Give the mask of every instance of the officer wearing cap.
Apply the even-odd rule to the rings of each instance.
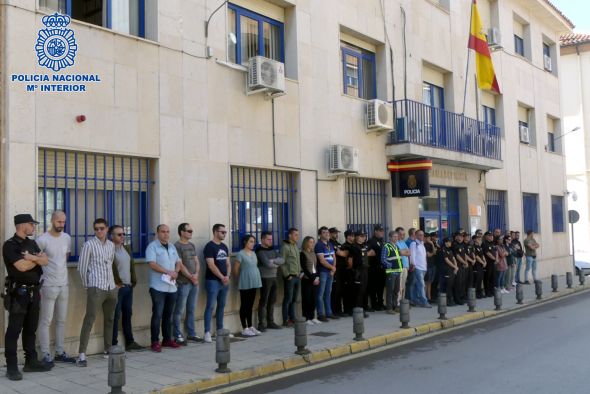
[[[367,317],[369,316],[366,311],[367,301],[368,266],[368,261],[367,248],[365,244],[366,238],[366,234],[362,229],[355,231],[355,236],[353,246],[350,250],[348,260],[352,265],[354,272],[354,297],[355,301],[354,306],[363,308],[365,309],[364,316]]]
[[[35,241],[29,238],[35,231],[35,225],[39,223],[34,220],[30,214],[19,214],[14,217],[14,222],[16,229],[15,235],[3,244],[3,257],[8,275],[6,279],[6,293],[4,297],[4,304],[9,314],[8,324],[5,336],[5,354],[7,366],[6,376],[11,380],[21,380],[22,376],[17,365],[17,342],[22,330],[22,342],[25,358],[24,372],[39,372],[51,370],[51,366],[43,364],[38,361],[35,348],[36,332],[39,317],[40,297],[39,291],[41,284],[42,266],[48,265],[48,258],[41,250]]]
[[[346,259],[348,252],[342,247],[343,245],[339,242],[338,238],[340,231],[335,227],[331,227],[329,230],[330,240],[334,246],[336,258],[336,272],[333,281],[331,298],[332,310],[335,317],[344,316],[343,306],[344,286],[345,279],[344,274],[344,270],[346,266]]]
[[[484,282],[485,294],[487,297],[491,297],[494,295],[495,277],[495,272],[496,250],[494,243],[493,232],[487,231],[484,235],[484,240],[482,244],[482,247],[486,264],[484,274]]]
[[[355,290],[354,281],[355,271],[352,262],[349,258],[350,252],[354,245],[355,236],[355,232],[349,229],[344,232],[345,240],[341,247],[341,251],[346,251],[345,265],[344,270],[337,270],[337,274],[340,271],[344,279],[343,294],[344,314],[348,316],[352,316],[353,309],[355,305]]]
[[[368,284],[367,288],[368,298],[370,299],[371,307],[369,311],[374,310],[379,311],[384,309],[383,294],[386,280],[385,271],[381,263],[381,256],[384,243],[384,230],[383,226],[378,224],[374,226],[373,236],[367,241],[367,245],[369,261],[368,276]]]

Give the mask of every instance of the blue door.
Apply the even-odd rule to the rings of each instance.
[[[420,227],[427,233],[438,231],[440,239],[449,236],[460,228],[460,219],[458,199],[458,189],[436,186],[430,186],[430,196],[420,198],[419,202],[420,216]]]
[[[444,116],[444,88],[438,86],[427,82],[423,82],[423,102],[431,108],[425,115],[425,128],[431,139],[432,144],[436,146],[446,146],[446,134]]]

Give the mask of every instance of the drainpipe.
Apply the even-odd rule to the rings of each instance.
[[[7,73],[6,55],[7,51],[8,19],[6,15],[8,5],[0,4],[0,240],[4,241],[6,239],[5,234],[5,220],[6,206],[5,202],[6,186],[7,158],[7,143],[6,138],[7,134],[8,98],[8,90],[6,73]],[[0,313],[0,331],[4,333],[5,329],[4,313]],[[4,289],[4,274],[0,275],[0,289]],[[0,336],[0,346],[4,348],[4,336]],[[4,266],[0,270],[0,272],[4,273]]]

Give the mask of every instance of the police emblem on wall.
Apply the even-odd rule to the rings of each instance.
[[[66,28],[69,25],[71,18],[67,15],[56,14],[44,16],[41,22],[47,27],[39,31],[35,48],[37,53],[38,60],[38,64],[54,71],[58,71],[62,69],[73,65],[77,49],[76,41],[73,30]]]
[[[417,197],[429,195],[429,171],[432,167],[432,161],[427,159],[418,158],[416,159],[392,161],[388,163],[388,170],[391,174],[392,186],[392,197]]]

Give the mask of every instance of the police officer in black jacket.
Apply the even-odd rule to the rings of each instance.
[[[40,299],[39,291],[41,284],[42,267],[48,264],[48,258],[40,249],[35,241],[27,237],[34,235],[36,222],[30,214],[19,214],[14,217],[16,231],[15,235],[3,244],[3,257],[8,275],[6,282],[6,294],[4,294],[4,304],[9,313],[8,325],[5,336],[5,354],[7,366],[7,377],[11,380],[21,380],[22,376],[17,367],[17,342],[22,330],[22,343],[25,354],[24,372],[39,372],[51,370],[51,366],[38,361],[35,347],[36,331],[38,323]]]

